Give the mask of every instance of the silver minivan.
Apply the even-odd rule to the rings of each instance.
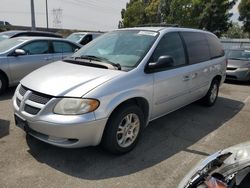
[[[83,47],[70,58],[40,68],[22,79],[14,94],[13,101],[16,125],[38,139],[53,145],[68,148],[101,145],[108,150],[114,153],[125,153],[134,148],[144,128],[153,120],[200,99],[208,106],[212,106],[216,101],[220,85],[225,80],[226,60],[222,47],[217,37],[211,33],[199,30],[168,27],[141,27],[116,30],[105,34]]]

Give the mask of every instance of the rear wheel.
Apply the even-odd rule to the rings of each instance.
[[[7,85],[7,80],[5,76],[4,75],[0,73],[0,94],[1,94],[6,90],[8,83]]]
[[[215,103],[217,99],[219,90],[219,81],[215,79],[216,80],[213,80],[209,89],[206,95],[202,100],[204,104],[204,105],[209,106],[213,106]]]
[[[124,105],[115,111],[110,117],[106,126],[102,141],[102,146],[107,150],[111,152],[116,154],[120,154],[128,152],[134,148],[137,142],[141,132],[144,126],[144,118],[143,113],[139,107],[135,105]]]

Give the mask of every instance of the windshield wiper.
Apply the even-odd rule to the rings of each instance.
[[[80,59],[87,59],[91,61],[91,60],[103,62],[106,62],[110,64],[114,67],[115,67],[119,70],[121,70],[121,65],[118,63],[114,63],[106,58],[102,57],[100,57],[92,55],[83,55],[79,57],[76,57],[74,58],[75,60]]]

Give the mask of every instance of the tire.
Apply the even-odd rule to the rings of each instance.
[[[6,90],[7,86],[8,86],[6,77],[2,74],[0,72],[0,95]]]
[[[136,105],[131,104],[133,105],[124,105],[118,108],[110,117],[106,125],[106,126],[102,140],[101,146],[106,150],[107,150],[112,153],[117,154],[122,154],[126,153],[130,151],[135,147],[137,143],[143,128],[144,128],[145,122],[143,113],[141,109]]]
[[[213,106],[215,103],[217,99],[219,91],[219,82],[216,78],[215,80],[213,80],[209,89],[206,95],[202,100],[203,104],[206,106]]]

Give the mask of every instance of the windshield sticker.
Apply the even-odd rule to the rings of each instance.
[[[146,35],[151,36],[155,36],[158,34],[156,32],[146,31],[141,31],[137,33],[139,34],[137,35]]]

